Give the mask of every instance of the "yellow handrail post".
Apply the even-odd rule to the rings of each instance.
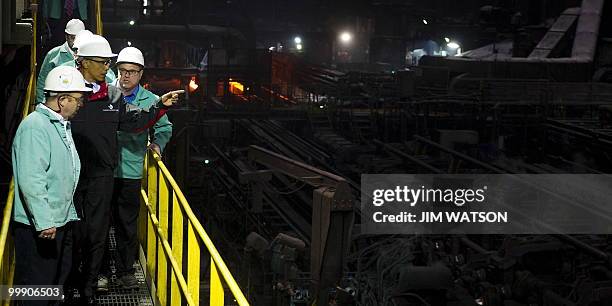
[[[159,207],[157,216],[159,220],[159,230],[163,236],[168,237],[168,214],[169,212],[168,205],[169,192],[165,177],[159,177],[159,194],[158,205]],[[156,291],[161,305],[167,305],[167,261],[166,256],[158,255],[157,270],[157,284]],[[158,241],[158,249],[163,249],[162,241]]]
[[[173,193],[172,200],[173,205],[172,208],[172,252],[173,256],[176,260],[179,267],[182,267],[183,249],[183,215],[176,194]],[[171,284],[171,294],[170,305],[180,305],[181,295],[178,284],[174,280]],[[172,272],[173,280],[177,278]]]
[[[223,288],[217,269],[216,264],[211,257],[210,268],[210,306],[217,306],[215,305],[224,306],[224,292]]]
[[[24,113],[22,113],[22,118],[25,118],[30,111],[31,113],[34,104],[31,102],[35,101],[36,88],[36,84],[37,78],[36,79],[37,45],[37,21],[38,5],[36,0],[34,0],[31,5],[32,17],[32,43],[31,48],[30,71],[30,78],[32,79],[31,86],[28,97],[30,99],[26,99],[28,107],[24,107]]]
[[[147,269],[153,283],[155,283],[156,278],[156,274],[157,248],[156,230],[152,221],[148,219],[147,234]],[[147,206],[153,212],[153,216],[157,214],[157,198],[158,180],[156,164],[154,160],[150,160],[148,167],[148,189],[148,202]]]
[[[188,268],[187,275],[187,282],[189,293],[194,300],[199,302],[200,278],[200,246],[197,240],[196,233],[194,229],[194,225],[190,222],[188,222],[188,228],[187,251],[187,264]]]
[[[95,5],[96,25],[96,34],[101,36],[103,35],[103,31],[102,16],[101,18],[102,12],[102,7],[101,0],[95,0]]]

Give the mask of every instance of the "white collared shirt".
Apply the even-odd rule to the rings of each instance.
[[[102,87],[96,82],[92,82],[94,83],[88,82],[86,79],[85,82],[87,84],[89,84],[93,86],[92,89],[93,90],[92,93],[93,94],[97,93],[100,89]]]

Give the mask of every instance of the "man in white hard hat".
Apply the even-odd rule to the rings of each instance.
[[[65,31],[65,43],[52,49],[47,53],[41,66],[37,81],[36,98],[36,103],[42,103],[44,100],[44,92],[43,88],[47,75],[52,69],[70,61],[74,61],[75,57],[75,53],[73,47],[76,36],[79,32],[85,29],[84,23],[78,19],[72,19],[66,24]]]
[[[117,132],[121,131],[138,133],[152,127],[178,99],[178,95],[184,91],[175,91],[165,94],[146,110],[126,103],[120,90],[116,87],[105,82],[105,76],[115,56],[107,40],[100,36],[95,35],[80,45],[77,51],[77,63],[87,85],[94,89],[77,116],[73,120],[73,128],[76,147],[83,160],[83,171],[75,197],[75,205],[82,213],[82,221],[80,221],[75,239],[81,245],[83,256],[83,294],[88,304],[95,304],[94,288],[107,285],[97,279],[102,264],[110,222],[111,209],[110,205],[114,181],[114,172],[118,162]]]
[[[143,164],[148,142],[150,147],[160,155],[172,135],[172,125],[165,114],[154,126],[151,139],[148,138],[150,134],[148,130],[137,134],[118,131],[118,138],[120,161],[115,171],[113,198],[111,205],[115,231],[117,256],[115,263],[118,284],[126,289],[133,289],[138,287],[138,282],[135,277],[133,266],[138,251],[137,230],[137,222],[140,206],[139,199]],[[141,86],[140,82],[145,64],[142,52],[134,47],[127,47],[120,51],[117,60],[117,67],[119,74],[117,86],[122,92],[126,103],[139,108],[147,109],[156,103],[159,97]]]
[[[51,70],[44,83],[46,98],[44,103],[37,106],[35,111],[26,117],[20,124],[13,141],[12,155],[15,192],[13,218],[13,231],[16,256],[15,285],[63,285],[71,268],[72,244],[72,223],[78,219],[73,200],[80,172],[80,160],[73,140],[69,121],[79,110],[91,89],[87,87],[80,72],[76,68],[60,66]],[[47,305],[48,301],[23,301],[22,305]]]
[[[75,53],[73,60],[64,62],[60,65],[64,66],[77,67],[77,58],[76,54],[78,53],[79,46],[86,43],[90,39],[95,35],[88,30],[81,30],[76,36],[72,45],[72,49]],[[108,84],[113,83],[117,78],[113,70],[109,69],[106,73],[106,77],[105,79]]]

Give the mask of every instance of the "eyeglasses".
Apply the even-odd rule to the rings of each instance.
[[[101,60],[97,60],[90,58],[85,58],[88,60],[95,62],[100,63],[106,66],[110,66],[112,63],[112,59]]]
[[[138,73],[142,71],[142,69],[140,70],[132,70],[120,69],[122,68],[118,69],[118,70],[121,76],[124,76],[129,77]]]

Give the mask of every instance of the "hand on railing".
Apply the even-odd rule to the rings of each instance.
[[[148,149],[153,151],[161,157],[161,149],[159,145],[155,143],[151,143],[148,147]]]

